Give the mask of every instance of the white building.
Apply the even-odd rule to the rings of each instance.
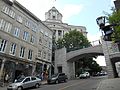
[[[57,40],[59,39],[57,38],[62,38],[65,33],[71,30],[74,30],[75,29],[83,33],[83,34],[86,38],[87,36],[86,28],[84,26],[80,26],[70,25],[66,23],[63,23],[62,20],[63,15],[54,7],[52,7],[49,11],[45,13],[45,21],[43,21],[47,26],[53,30],[53,35],[56,39]]]

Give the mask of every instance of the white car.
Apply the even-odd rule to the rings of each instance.
[[[41,85],[41,79],[38,78],[33,76],[28,76],[28,77],[17,79],[19,80],[15,81],[15,83],[10,84],[7,88],[7,90],[24,90],[22,89],[33,87],[33,86],[37,88]]]
[[[90,73],[88,72],[84,72],[80,74],[79,77],[80,78],[89,78],[90,77]]]

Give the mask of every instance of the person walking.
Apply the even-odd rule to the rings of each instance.
[[[5,82],[8,83],[9,77],[9,75],[7,73],[5,76]]]

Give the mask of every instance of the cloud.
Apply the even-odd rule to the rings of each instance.
[[[93,35],[92,35],[88,33],[87,37],[88,35],[88,39],[90,42],[95,41],[97,42],[94,42],[94,44],[92,43],[90,44],[94,45],[98,45],[100,43],[97,41],[95,40],[100,40],[100,36],[102,36],[100,30],[99,32]],[[103,56],[99,56],[94,60],[101,66],[106,66],[105,57]]]
[[[98,40],[100,40],[100,36],[102,36],[101,33],[102,32],[97,32],[99,33],[93,34],[88,33],[87,35],[88,39],[90,42]]]
[[[46,12],[54,6],[55,6],[55,1],[53,0],[16,0],[23,5],[25,7],[31,12],[36,15],[36,16],[42,20],[45,20],[45,12]],[[60,10],[58,10],[61,14],[62,12],[63,17],[63,21],[66,21],[73,16],[77,15],[78,14],[82,11],[83,7],[82,3],[81,5],[67,4],[65,5],[63,6],[65,7],[61,7]],[[58,7],[60,6],[56,6],[56,8]]]
[[[115,0],[111,0],[111,6],[114,6],[114,1],[117,1]]]
[[[63,14],[63,21],[65,21],[69,19],[69,18],[78,14],[82,11],[83,7],[82,3],[81,5],[68,4],[63,7],[63,10],[59,11]]]
[[[54,0],[16,0],[23,5],[25,7],[31,12],[36,15],[36,16],[42,20],[46,19],[45,18],[45,12],[46,12],[51,8],[52,8],[53,5],[54,7]],[[47,3],[46,4],[46,2],[47,2]]]

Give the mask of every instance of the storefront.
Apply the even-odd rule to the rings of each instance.
[[[47,79],[50,74],[51,76],[51,66],[50,68],[51,64],[51,63],[43,61],[44,60],[39,61],[41,60],[37,60],[36,66],[36,70],[34,71],[36,71],[36,75],[39,76],[43,81],[43,79]]]
[[[0,56],[0,80],[3,82],[8,82],[6,83],[13,82],[14,82],[15,78],[16,80],[18,76],[23,73],[25,76],[29,76],[32,75],[33,67],[34,65],[35,67],[35,64],[30,62],[26,62],[22,60],[9,58],[1,58]]]

